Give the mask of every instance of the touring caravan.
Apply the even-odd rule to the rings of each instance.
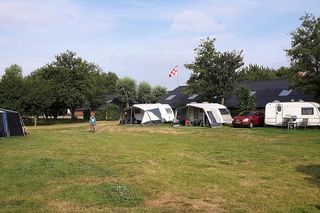
[[[288,125],[284,123],[286,123],[289,119],[294,118],[294,121],[298,127],[300,125],[311,126],[320,126],[320,104],[313,102],[305,102],[301,101],[297,102],[280,102],[274,101],[276,102],[267,103],[265,107],[265,124],[273,126],[281,126]]]
[[[151,124],[168,122],[172,122],[174,118],[174,115],[171,107],[167,104],[160,104],[156,103],[158,104],[135,104],[131,107],[128,108],[124,110],[122,122],[124,124]]]
[[[213,127],[214,126],[220,126],[223,124],[231,124],[232,122],[232,118],[227,108],[223,105],[215,103],[208,103],[204,102],[206,103],[190,103],[185,106],[185,107],[178,109],[177,108],[176,116],[176,120],[186,120],[190,121],[193,125],[197,126],[201,126],[205,125]]]

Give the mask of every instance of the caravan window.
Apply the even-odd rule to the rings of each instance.
[[[165,108],[166,112],[169,114],[173,113],[171,109],[169,108]]]
[[[229,114],[229,111],[225,108],[221,108],[223,109],[219,109],[220,113],[223,115]]]
[[[277,108],[277,112],[281,112],[281,108],[282,109],[280,104],[279,106],[278,104]]]
[[[313,115],[314,113],[314,109],[311,107],[307,108],[301,108],[301,115]]]

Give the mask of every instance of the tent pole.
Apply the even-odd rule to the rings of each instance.
[[[133,116],[132,112],[133,114],[132,110],[133,108],[131,106],[131,113],[130,120],[130,124],[132,124],[132,117]]]

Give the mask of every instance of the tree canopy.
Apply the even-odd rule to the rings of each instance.
[[[152,90],[152,102],[156,103],[154,102],[156,102],[164,96],[167,92],[166,93],[166,88],[161,86],[155,86]]]
[[[207,38],[201,40],[199,45],[194,51],[196,56],[193,63],[185,64],[186,68],[192,71],[191,76],[187,82],[188,87],[186,91],[189,94],[197,94],[201,91],[199,97],[206,101],[214,101],[215,97],[216,99],[223,104],[225,96],[232,90],[237,77],[236,70],[242,66],[243,62],[242,51],[231,51],[221,52],[216,49],[214,43],[216,39]]]
[[[256,108],[255,99],[255,95],[251,95],[250,93],[250,89],[244,86],[242,86],[238,88],[236,92],[236,95],[239,102],[239,108],[238,112],[241,113],[248,111],[251,111],[255,109]]]
[[[20,111],[22,106],[21,99],[24,93],[23,88],[23,80],[22,69],[19,65],[15,64],[11,64],[7,69],[6,67],[5,72],[1,79],[0,84],[0,93],[1,95],[0,100],[0,104],[1,108],[6,108],[8,109]]]
[[[300,18],[301,24],[295,31],[291,32],[291,48],[286,50],[287,54],[290,58],[292,67],[295,67],[296,73],[297,74],[295,79],[293,79],[293,86],[298,89],[305,91],[313,95],[320,100],[320,17],[317,18],[311,14],[306,14]]]
[[[81,107],[85,104],[89,97],[93,96],[94,90],[94,86],[95,80],[94,75],[99,73],[100,69],[96,64],[90,63],[83,59],[77,56],[75,52],[67,51],[56,56],[55,57],[55,61],[41,68],[37,71],[41,78],[45,80],[48,80],[53,83],[54,87],[56,104],[57,106],[54,110],[54,116],[57,116],[59,112],[59,109],[70,109],[73,117],[75,109]]]
[[[153,98],[152,97],[152,88],[150,84],[146,82],[142,82],[138,85],[137,92],[137,99],[138,103],[151,103]]]
[[[126,106],[129,106],[130,102],[132,102],[136,100],[136,95],[137,93],[136,88],[136,84],[135,80],[128,77],[124,77],[124,78],[118,80],[116,87],[116,92],[119,97],[120,100],[125,103]],[[123,107],[125,107],[124,105]]]
[[[255,64],[249,64],[249,66],[244,67],[237,72],[238,80],[269,80],[278,78],[276,70],[271,68],[262,66]]]

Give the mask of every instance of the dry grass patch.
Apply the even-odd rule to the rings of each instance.
[[[186,197],[179,194],[175,194],[169,193],[168,192],[164,194],[159,198],[150,200],[146,200],[144,203],[145,206],[149,208],[166,209],[173,209],[180,212],[193,212],[197,211],[206,212],[224,212],[221,201],[222,200],[220,196],[212,197],[217,194],[215,192],[212,196],[212,193],[209,197],[206,197],[203,199],[196,198],[192,199]]]

